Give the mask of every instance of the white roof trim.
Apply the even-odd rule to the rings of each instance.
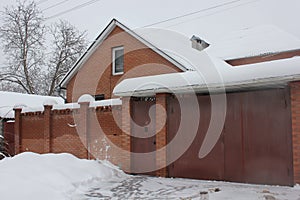
[[[160,87],[148,89],[144,89],[133,91],[135,92],[129,91],[117,91],[113,94],[120,97],[137,96],[153,96],[159,93],[187,93],[194,92],[198,93],[205,92],[215,93],[227,91],[239,91],[252,89],[263,88],[282,88],[290,82],[296,81],[300,80],[300,74],[291,76],[274,77],[268,78],[256,79],[245,81],[234,82],[222,84],[210,84],[209,86],[205,84],[200,84],[174,87],[170,88],[166,87]]]
[[[113,19],[105,29],[100,34],[96,39],[89,47],[86,51],[77,61],[72,67],[59,84],[60,87],[65,88],[67,84],[70,80],[78,71],[81,67],[89,58],[102,43],[117,25],[119,27],[139,41],[141,42],[150,48],[155,52],[170,62],[183,71],[188,71],[188,69],[186,68],[176,60],[165,53],[160,49],[153,45],[149,42],[127,27],[115,19]]]
[[[212,71],[204,71],[203,69],[199,69],[196,71],[150,76],[126,79],[122,81],[115,87],[113,92],[116,96],[120,96],[143,95],[175,91],[178,92],[187,92],[191,91],[203,92],[207,92],[209,86],[209,89],[215,91],[222,90],[237,90],[249,88],[263,87],[268,87],[276,85],[284,85],[291,81],[296,81],[300,80],[300,71],[299,67],[300,61],[300,57],[296,57],[292,58],[261,63],[245,65],[233,68],[223,62],[218,62],[218,60],[214,60],[214,64],[218,66],[219,72],[218,70],[219,75]],[[211,68],[208,62],[206,69],[211,69]]]

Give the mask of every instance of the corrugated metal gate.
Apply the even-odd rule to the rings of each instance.
[[[150,121],[155,119],[155,109],[152,109],[152,112],[150,112],[150,108],[155,105],[155,98],[151,97],[146,97],[144,98],[131,98],[131,116],[132,120],[131,127],[131,134],[133,135],[131,138],[131,152],[140,153],[146,153],[151,152],[156,150],[155,131],[155,121]],[[131,158],[131,168],[133,172],[142,170],[150,166],[154,169],[156,164],[155,159],[155,155],[151,156],[145,156],[142,162],[137,160],[133,155]],[[155,175],[155,170],[154,172],[142,173],[149,175]],[[151,113],[152,117],[148,115]]]
[[[198,159],[198,154],[209,124],[211,113],[211,104],[209,95],[199,95],[198,100],[200,108],[200,125],[195,140],[186,152],[177,160],[168,167],[169,177],[184,177],[202,179],[234,181],[250,183],[256,183],[286,185],[293,185],[292,152],[290,102],[289,88],[284,89],[273,89],[232,93],[227,93],[227,111],[225,125],[222,134],[213,150],[203,159]],[[169,97],[168,102],[168,141],[171,141],[177,132],[180,120],[180,107],[178,101],[173,97]],[[171,154],[176,149],[170,149],[167,153],[167,155]]]

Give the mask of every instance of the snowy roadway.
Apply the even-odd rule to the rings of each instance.
[[[128,175],[107,161],[100,161],[79,159],[69,154],[39,154],[27,152],[13,157],[0,160],[0,200],[18,200],[22,199],[29,200],[113,200],[165,199],[192,200],[190,199],[214,200],[300,200],[300,186],[292,187],[266,186],[219,182],[184,179],[159,178],[142,176],[134,176]],[[208,193],[200,197],[200,193],[204,193]]]
[[[101,180],[95,180],[78,186],[75,192],[69,198],[73,200],[108,200],[115,199],[113,200],[138,199],[169,199],[190,200],[194,199],[225,200],[269,200],[300,200],[300,187],[291,188],[291,187],[266,186],[219,182],[193,180],[189,179],[179,179],[157,178],[141,176],[129,176],[122,181],[118,180],[109,180],[105,181]],[[200,195],[200,192],[208,193]]]

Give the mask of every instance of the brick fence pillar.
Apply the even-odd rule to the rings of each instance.
[[[291,103],[292,132],[292,137],[293,155],[293,159],[294,179],[294,183],[300,183],[300,82],[293,82],[291,83],[290,83]]]
[[[121,139],[121,148],[126,151],[122,153],[119,165],[123,171],[127,172],[131,172],[130,157],[130,153],[131,149],[130,145],[130,135],[127,135],[131,133],[131,116],[130,114],[131,110],[130,97],[123,97],[122,100],[122,117],[121,115],[122,121],[122,134],[120,135]]]
[[[79,125],[77,131],[78,129],[79,138],[80,136],[81,140],[86,148],[81,151],[86,151],[86,159],[88,159],[90,158],[89,151],[90,150],[89,148],[88,137],[89,139],[88,130],[88,122],[89,106],[90,102],[78,102],[78,103],[80,106],[80,114]]]
[[[22,109],[20,108],[16,108],[14,109],[15,115],[15,120],[14,131],[15,137],[14,135],[15,141],[15,155],[19,154],[20,153],[21,145],[21,129],[22,131],[21,125],[22,121],[21,114]]]
[[[167,162],[167,158],[166,151],[157,151],[160,149],[166,146],[167,144],[167,130],[166,123],[167,117],[166,119],[167,107],[167,100],[168,94],[157,94],[156,97],[156,151],[156,163],[157,167],[164,166],[166,166],[156,171],[156,175],[158,176],[165,177],[168,175],[167,172],[167,165],[166,167]]]
[[[51,137],[51,111],[53,106],[51,105],[44,105],[44,153],[50,153],[51,151],[51,141],[50,143]]]

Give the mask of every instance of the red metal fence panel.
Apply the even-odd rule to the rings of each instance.
[[[289,87],[282,89],[272,89],[233,93],[227,93],[227,110],[225,124],[221,136],[213,150],[203,159],[198,159],[198,153],[207,130],[211,114],[211,107],[209,95],[198,95],[198,101],[200,108],[200,125],[195,140],[186,152],[177,160],[168,167],[169,176],[174,177],[184,177],[202,179],[234,181],[240,182],[270,184],[287,185],[293,185],[293,179],[292,156],[291,131],[291,117]],[[175,98],[169,98],[168,103],[168,141],[170,142],[177,132],[180,121],[180,109],[192,109],[192,105],[187,105],[183,108]],[[169,157],[172,153],[172,148],[166,153]]]

